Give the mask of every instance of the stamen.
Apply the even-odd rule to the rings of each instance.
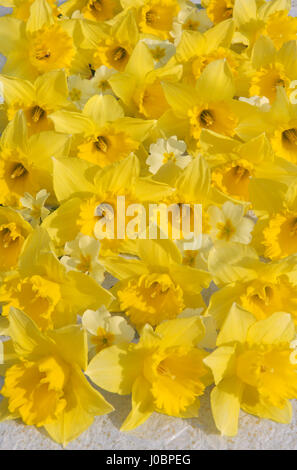
[[[41,48],[37,48],[35,54],[35,58],[38,60],[43,60],[48,59],[51,55],[51,53],[49,49],[47,49],[40,47]]]
[[[103,136],[98,136],[96,141],[94,144],[97,150],[105,153],[107,152],[109,145],[107,138]]]
[[[14,180],[15,179],[17,179],[26,176],[28,173],[27,169],[20,163],[17,163],[14,167],[10,175],[10,178]]]
[[[89,7],[91,10],[95,10],[99,12],[102,11],[102,0],[93,0],[89,3]]]
[[[119,61],[123,60],[126,56],[127,55],[127,51],[122,47],[117,47],[113,52],[113,60],[115,61]]]
[[[10,229],[6,227],[0,231],[0,234],[4,248],[8,248],[10,245],[12,241],[11,237],[11,233]]]
[[[199,117],[200,123],[203,127],[210,127],[214,124],[215,120],[214,116],[213,116],[212,112],[206,109],[201,112]]]
[[[283,143],[291,144],[292,145],[296,145],[297,143],[297,130],[296,128],[292,128],[284,131],[283,131],[282,135],[282,139]]]
[[[148,25],[152,25],[152,24],[156,23],[157,19],[158,19],[158,15],[153,10],[149,10],[146,14],[146,16],[145,14],[146,22]]]
[[[31,113],[32,117],[32,121],[36,123],[45,116],[45,111],[41,108],[38,106],[36,106],[32,108],[32,112]]]
[[[246,169],[237,165],[238,166],[235,166],[233,170],[235,178],[237,178],[236,179],[237,184],[240,180],[245,179],[250,175],[249,171]]]

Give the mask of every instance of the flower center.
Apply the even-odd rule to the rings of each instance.
[[[160,16],[155,12],[156,11],[150,10],[145,14],[146,22],[148,25],[152,25],[156,23],[159,18],[160,20]]]
[[[95,336],[91,336],[91,341],[96,347],[96,351],[97,353],[104,349],[113,345],[114,341],[114,334],[111,333],[107,331],[104,328],[100,327],[97,330],[97,335]]]
[[[213,113],[209,110],[205,109],[207,110],[204,110],[200,113],[199,120],[202,127],[204,127],[208,128],[212,126],[214,124],[215,120]]]
[[[10,178],[13,180],[23,178],[28,174],[28,170],[20,163],[16,163],[12,169],[10,174]]]
[[[113,60],[117,62],[120,61],[121,61],[126,58],[127,54],[127,53],[126,49],[120,46],[113,51]]]
[[[102,0],[91,0],[93,1],[89,2],[89,8],[92,10],[94,10],[98,12],[102,11]]]
[[[2,226],[1,228],[0,226],[0,237],[1,243],[4,248],[9,248],[13,243],[17,242],[20,238],[20,236],[15,233],[13,233],[10,227],[6,226]]]
[[[233,175],[237,184],[239,182],[242,180],[243,180],[247,179],[250,175],[249,171],[247,169],[240,166],[235,166],[233,170]]]
[[[5,383],[1,391],[2,395],[8,398],[9,410],[13,413],[17,412],[26,424],[31,425],[43,426],[57,420],[57,418],[65,408],[66,402],[64,395],[64,389],[69,377],[69,369],[68,365],[58,357],[50,356],[42,358],[35,362],[24,360],[7,369],[5,376]]]
[[[296,145],[297,143],[297,129],[295,128],[290,128],[292,129],[288,129],[282,132],[282,140],[284,144]]]
[[[155,274],[144,275],[129,281],[122,289],[118,291],[118,296],[121,308],[131,319],[137,326],[141,326],[147,323],[154,325],[158,324],[165,319],[174,318],[184,309],[183,292],[180,287],[175,285],[168,274],[155,273]]]
[[[96,149],[101,152],[105,153],[108,151],[109,145],[108,139],[104,136],[98,136],[97,139],[94,144]]]
[[[36,48],[35,53],[35,57],[36,59],[41,61],[46,60],[49,58],[50,58],[51,54],[50,50],[44,46],[40,46]]]
[[[36,106],[32,108],[31,113],[31,117],[32,121],[36,123],[44,117],[46,113],[45,112],[41,107],[37,106]]]

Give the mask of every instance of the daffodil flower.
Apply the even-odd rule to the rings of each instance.
[[[204,359],[204,363],[212,370],[216,386],[211,393],[211,403],[212,411],[216,425],[222,434],[232,436],[237,435],[239,410],[282,423],[290,423],[292,416],[292,408],[289,399],[295,399],[297,395],[297,384],[296,363],[292,362],[291,358],[294,351],[290,345],[295,336],[295,328],[290,314],[281,312],[275,313],[266,320],[256,321],[253,315],[234,304],[229,313],[221,329],[217,339],[217,349]]]
[[[258,254],[252,247],[238,244],[232,244],[217,240],[215,247],[211,249],[208,259],[208,267],[216,284],[221,288],[212,294],[207,312],[214,316],[220,328],[229,310],[234,302],[251,313],[258,320],[264,319],[276,312],[289,310],[295,322],[297,318],[296,303],[296,288],[295,255],[280,262],[267,262],[259,260]]]
[[[1,402],[0,413],[0,420],[15,418],[21,419],[24,424],[44,428],[53,440],[66,446],[69,442],[76,438],[92,424],[94,416],[103,415],[113,411],[113,407],[89,383],[83,373],[87,366],[87,352],[85,332],[80,326],[72,325],[53,331],[47,335],[42,334],[33,321],[21,311],[16,309],[11,309],[9,334],[11,339],[8,343],[2,343],[2,365],[5,369],[4,382],[1,392],[4,398]]]
[[[0,207],[0,272],[8,271],[16,267],[17,263],[25,241],[32,231],[32,228],[28,222],[24,220],[22,216],[16,211],[7,207]]]
[[[39,134],[35,134],[28,138],[27,123],[23,111],[18,111],[7,126],[1,137],[0,144],[0,203],[16,207],[21,207],[20,199],[27,193],[36,193],[45,188],[51,195],[48,202],[51,204],[56,202],[52,185],[52,155],[59,156],[67,156],[69,139],[68,135],[57,134],[53,131],[46,131]]]
[[[5,101],[7,105],[7,116],[10,121],[19,109],[23,110],[25,115],[28,127],[28,131],[30,135],[48,130],[53,130],[53,123],[48,119],[48,115],[52,112],[62,108],[67,108],[71,105],[67,99],[68,95],[68,90],[65,72],[61,71],[52,71],[42,75],[32,82],[18,78],[6,76],[0,76],[0,80],[3,86],[3,92]]]
[[[75,323],[78,314],[82,314],[87,308],[96,308],[102,305],[108,306],[112,299],[111,294],[100,286],[94,279],[80,272],[72,271],[68,273],[51,250],[48,234],[42,228],[37,228],[27,239],[26,244],[18,261],[18,269],[8,273],[3,277],[0,292],[0,300],[3,304],[2,315],[9,317],[10,307],[18,308],[25,312],[37,325],[41,330],[45,331]]]
[[[124,259],[120,257],[105,257],[104,262],[106,269],[120,280],[112,289],[113,293],[117,295],[117,301],[111,308],[115,311],[123,311],[137,328],[141,328],[146,322],[153,326],[160,324],[163,320],[176,318],[186,307],[199,307],[204,305],[200,293],[203,287],[208,287],[210,279],[206,271],[193,268],[182,264],[181,254],[172,241],[168,240],[138,240],[138,248],[137,253],[140,260]]]
[[[205,350],[195,347],[204,334],[204,328],[199,318],[194,317],[165,321],[154,330],[148,325],[144,326],[138,343],[117,345],[104,349],[92,359],[85,374],[95,383],[106,390],[124,395],[132,393],[132,410],[122,425],[121,430],[128,431],[135,428],[145,422],[154,411],[173,416],[188,418],[197,416],[199,408],[199,398],[211,381],[208,370],[202,363],[207,354]]]

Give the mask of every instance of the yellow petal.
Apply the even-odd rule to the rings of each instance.
[[[235,342],[244,343],[246,340],[248,331],[251,325],[253,325],[256,321],[255,317],[252,314],[245,310],[235,303],[234,303],[224,322],[217,339],[217,345],[220,346],[220,345]]]
[[[237,434],[238,426],[238,419],[239,415],[242,390],[242,383],[236,378],[226,378],[211,391],[211,403],[212,411],[216,426],[223,435],[234,436]]]
[[[48,1],[44,0],[35,0],[32,4],[30,8],[30,15],[27,22],[26,28],[28,32],[32,33],[41,29],[45,25],[49,25],[54,24],[54,18],[52,9]]]
[[[68,93],[68,89],[66,75],[64,71],[51,71],[44,74],[37,78],[35,82],[37,101],[41,108],[56,109],[61,106],[68,106],[69,102],[67,99]]]
[[[5,101],[9,106],[14,103],[18,103],[29,104],[33,102],[35,97],[35,92],[34,87],[31,82],[19,78],[2,75],[0,79],[3,85],[3,92]]]
[[[201,75],[197,81],[196,85],[196,89],[198,93],[200,98],[205,102],[214,102],[228,100],[232,99],[235,93],[235,88],[232,73],[228,64],[225,60],[218,60],[212,62],[206,66]]]
[[[84,160],[77,158],[66,158],[56,159],[53,160],[53,181],[54,189],[57,199],[61,202],[77,195],[80,193],[93,193],[95,189],[93,185],[86,175],[92,174],[92,168],[96,168],[92,164]]]
[[[224,378],[234,374],[235,364],[235,356],[236,346],[223,346],[218,348],[205,358],[203,361],[211,370],[214,377],[215,383],[216,385],[220,383]]]
[[[110,95],[94,95],[89,99],[85,105],[83,110],[83,114],[89,117],[95,121],[98,126],[104,126],[108,122],[112,122],[124,117],[124,113],[123,109],[119,103],[116,98]]]
[[[56,349],[60,357],[64,358],[67,363],[73,364],[77,364],[82,370],[86,370],[88,358],[87,339],[86,332],[78,325],[70,325],[48,332],[48,336],[54,341]]]
[[[73,369],[66,396],[68,404],[66,408],[55,422],[46,425],[45,428],[51,437],[57,442],[65,446],[71,441],[76,438],[90,426],[94,420],[94,416],[98,416],[106,414],[113,411],[113,407],[103,398],[101,394],[90,385],[79,369]]]
[[[196,346],[200,340],[201,341],[205,334],[205,328],[203,323],[200,317],[195,316],[191,317],[185,318],[180,318],[172,320],[166,321],[157,326],[155,332],[162,337],[162,344],[164,347],[179,346]]]
[[[128,416],[121,427],[121,431],[129,431],[137,427],[147,420],[154,410],[153,398],[150,391],[150,384],[140,375],[135,381],[133,385],[132,392],[132,409]]]
[[[90,362],[85,372],[86,374],[95,384],[108,391],[122,395],[126,395],[131,393],[133,384],[137,377],[141,372],[143,365],[143,359],[141,355],[137,354],[138,351],[129,350],[129,345],[115,345],[103,350],[94,357]]]
[[[33,353],[42,355],[48,353],[49,349],[49,345],[44,335],[40,331],[34,322],[26,315],[21,311],[11,307],[9,315],[10,326],[9,330],[10,336],[13,342],[14,349],[19,356],[25,357],[30,355]]]
[[[266,344],[271,344],[288,343],[294,338],[295,330],[294,323],[290,314],[282,312],[277,312],[272,315],[266,319],[257,322],[252,325],[249,329],[247,336],[247,341],[251,344],[255,344],[259,343]]]
[[[59,132],[71,134],[79,134],[92,135],[94,131],[94,125],[90,118],[82,114],[82,113],[63,110],[52,113],[48,116],[53,122],[55,126],[55,131]]]

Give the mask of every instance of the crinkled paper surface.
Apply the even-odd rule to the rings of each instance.
[[[141,426],[135,430],[128,433],[119,432],[119,427],[130,410],[130,397],[122,397],[102,391],[104,395],[117,410],[111,414],[95,418],[94,424],[76,440],[68,445],[66,449],[147,450],[173,450],[244,449],[276,449],[297,449],[297,402],[293,402],[294,417],[290,425],[284,425],[267,420],[261,420],[256,417],[241,412],[240,416],[238,436],[231,438],[221,437],[215,427],[210,408],[209,395],[205,394],[201,400],[201,410],[199,418],[185,420],[154,414]],[[61,446],[52,441],[44,431],[40,431],[32,426],[25,426],[19,421],[7,421],[0,424],[0,449],[38,449],[42,450],[53,449],[61,449]],[[291,14],[297,17],[297,0],[293,0]],[[0,6],[0,16],[6,10]],[[0,56],[0,68],[2,62]]]

